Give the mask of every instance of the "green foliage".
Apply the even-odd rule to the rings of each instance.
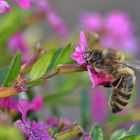
[[[80,105],[81,113],[81,118],[82,126],[85,128],[87,128],[89,124],[90,116],[90,103],[89,96],[87,92],[88,91],[83,89],[81,92],[81,100],[79,101],[81,101]]]
[[[59,64],[63,64],[70,63],[72,60],[70,57],[72,53],[73,49],[73,46],[70,44],[67,45],[67,46],[63,48],[63,49],[57,58],[56,63],[55,61],[54,67],[55,67]]]
[[[32,87],[40,85],[46,82],[46,80],[44,79],[36,79],[38,80],[33,80],[32,82],[32,80],[27,82],[28,87]]]
[[[140,140],[140,135],[138,136],[126,136],[118,140]]]
[[[57,48],[53,55],[51,62],[48,68],[48,71],[52,70],[54,67],[55,62],[57,61],[58,57],[62,51],[63,49],[62,48],[58,48],[58,50]]]
[[[1,39],[0,40],[0,44],[3,44],[11,34],[15,32],[19,29],[20,29],[22,25],[21,23],[23,19],[24,18],[25,18],[28,13],[29,12],[16,7],[15,7],[10,11],[11,12],[7,14],[2,16],[2,14],[0,20],[1,24],[0,31],[0,35]]]
[[[140,126],[137,124],[133,125],[132,125],[129,130],[128,129],[127,135],[138,135],[140,131]]]
[[[3,86],[7,86],[11,84],[11,82],[13,82],[18,75],[20,70],[21,62],[21,55],[20,51],[17,51],[17,52],[12,61],[9,69],[4,81]]]
[[[4,81],[6,75],[8,71],[8,67],[6,65],[5,67],[1,67],[0,70],[0,84],[1,86]]]
[[[51,62],[52,57],[54,52],[54,50],[49,50],[51,51],[47,52],[39,59],[38,60],[33,66],[30,72],[30,76],[32,80],[33,80],[37,79],[41,77],[45,74],[48,67]]]
[[[0,140],[23,140],[23,136],[16,128],[8,126],[5,126],[1,125],[0,128]]]
[[[103,140],[103,134],[102,130],[99,126],[98,124],[94,124],[90,131],[89,135],[91,136],[93,140]]]
[[[132,139],[137,137],[133,137],[139,134],[139,130],[140,130],[138,125],[132,125],[129,129],[128,131],[123,130],[125,129],[120,129],[116,131],[111,135],[110,140],[130,140],[128,139],[132,140],[130,139],[134,140]]]
[[[125,135],[126,137],[126,131],[123,129],[121,129],[116,131],[111,135],[110,140],[117,140],[124,137]]]

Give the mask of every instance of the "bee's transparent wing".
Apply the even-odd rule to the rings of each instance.
[[[123,65],[127,66],[133,69],[140,71],[140,60],[130,59],[131,58],[127,58],[123,61],[119,61],[117,62]]]

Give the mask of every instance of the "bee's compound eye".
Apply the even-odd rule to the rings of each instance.
[[[90,56],[91,52],[84,52],[83,55],[84,58],[88,58]]]

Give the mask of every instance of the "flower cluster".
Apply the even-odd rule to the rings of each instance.
[[[134,27],[132,23],[128,14],[124,12],[118,11],[113,11],[104,16],[100,15],[99,13],[93,12],[85,12],[81,14],[80,20],[80,24],[83,30],[90,32],[98,32],[101,37],[101,41],[104,46],[110,48],[114,48],[118,49],[122,51],[129,51],[129,53],[136,53],[138,44],[136,37],[134,35]]]
[[[22,116],[22,120],[18,120],[15,122],[15,126],[17,127],[24,132],[24,133],[28,139],[29,140],[40,140],[38,139],[45,140],[54,140],[49,134],[47,128],[48,130],[48,125],[47,127],[44,123],[35,121],[33,119],[32,121],[27,119],[27,112],[30,110],[37,110],[41,108],[42,104],[42,98],[39,96],[35,97],[30,103],[27,99],[20,99],[18,103],[18,110],[21,112]]]

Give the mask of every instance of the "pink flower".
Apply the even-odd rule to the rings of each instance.
[[[54,140],[50,135],[48,132],[47,128],[48,130],[48,128],[44,123],[35,121],[34,120],[32,121],[28,120],[24,121],[23,120],[19,120],[15,122],[15,126],[21,130],[22,131],[23,131],[26,136],[28,140]]]
[[[21,51],[22,55],[22,59],[23,63],[27,62],[29,60],[29,56],[27,55],[28,49],[28,47],[24,37],[22,33],[21,32],[17,32],[13,34],[8,40],[8,47],[10,50],[10,51],[14,52],[18,49]]]
[[[86,46],[87,42],[86,44],[86,38],[84,32],[80,32],[80,43],[77,43],[75,47],[75,51],[73,52],[71,56],[73,60],[74,59],[76,62],[77,60],[77,63],[81,64],[85,63],[85,58],[84,60],[83,54],[86,50]]]
[[[102,18],[100,14],[95,12],[83,12],[80,17],[80,19],[81,27],[88,31],[94,31],[99,32],[102,26]]]
[[[27,99],[20,99],[18,102],[18,109],[22,114],[23,121],[25,118],[26,120],[26,115],[29,110],[39,110],[42,106],[43,101],[41,96],[36,96],[35,99],[34,97],[30,103]]]
[[[92,119],[95,123],[96,122],[101,125],[102,124],[104,123],[107,117],[107,110],[108,112],[107,107],[107,100],[106,96],[101,88],[95,88],[94,91],[92,91],[90,95],[91,95],[91,111]]]
[[[34,2],[38,7],[40,9],[44,10],[46,13],[46,17],[50,25],[59,35],[63,36],[67,34],[68,30],[64,22],[61,17],[57,14],[55,10],[53,9],[52,8],[47,1],[43,0],[37,1],[39,0],[34,0]]]
[[[88,12],[82,13],[81,19],[80,21],[81,27],[85,30],[89,32],[95,32],[99,33],[101,37],[101,41],[104,46],[108,48],[114,48],[118,49],[122,51],[126,51],[126,50],[130,53],[135,53],[137,52],[138,42],[135,36],[134,35],[134,31],[132,22],[130,18],[127,13],[119,11],[113,11],[104,16],[100,15],[99,13],[93,12]]]
[[[131,30],[132,26],[133,26],[129,17],[128,14],[127,14],[123,12],[117,11],[113,11],[109,13],[108,14],[104,20],[106,28],[109,33],[109,35],[110,33],[112,37],[113,36],[119,39],[125,38],[131,35],[132,35],[132,31]]]
[[[87,136],[83,139],[86,140],[92,140],[91,136]]]
[[[41,108],[42,104],[42,98],[40,96],[36,96],[30,103],[27,99],[20,99],[18,103],[18,108],[22,115],[22,120],[18,120],[15,122],[15,126],[21,130],[22,131],[23,131],[26,136],[28,140],[54,140],[50,135],[48,132],[48,125],[47,127],[44,123],[35,121],[33,119],[32,121],[28,120],[26,115],[29,110],[37,110]]]
[[[30,8],[30,1],[32,0],[15,0],[16,3],[20,5],[19,6],[23,9],[27,9]]]
[[[2,107],[8,109],[16,110],[17,111],[18,109],[17,105],[17,101],[18,101],[15,96],[13,96],[11,97],[1,98],[0,101],[0,107]]]
[[[6,108],[7,109],[11,109],[17,111],[19,111],[23,113],[23,116],[27,116],[26,115],[29,110],[39,110],[41,108],[42,104],[43,100],[42,102],[42,98],[41,96],[37,96],[33,98],[31,102],[30,102],[26,99],[19,99],[14,96],[10,96],[12,97],[1,98],[0,101],[0,107]]]
[[[60,16],[57,15],[56,12],[55,12],[51,10],[52,11],[47,11],[46,14],[48,16],[46,16],[50,25],[59,35],[63,36],[67,34],[67,29],[63,21],[60,17]]]
[[[49,116],[51,117],[47,117],[45,120],[45,121],[49,126],[53,126],[54,127],[58,125],[59,121],[59,119],[58,118],[54,116]]]
[[[90,79],[92,83],[92,87],[96,87],[94,86],[107,82],[111,81],[111,78],[110,78],[105,75],[106,74],[102,72],[98,73],[92,68],[87,64],[86,63],[84,56],[83,58],[83,53],[86,51],[87,43],[85,35],[83,31],[81,32],[80,33],[80,43],[76,44],[75,49],[71,56],[73,60],[74,59],[78,64],[82,64],[86,65]]]
[[[3,0],[0,0],[0,14],[6,13],[10,11],[10,5],[8,4],[9,3]]]

